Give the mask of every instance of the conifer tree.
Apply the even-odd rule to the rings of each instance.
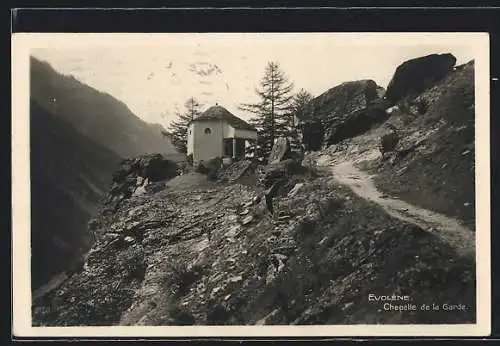
[[[177,119],[172,122],[169,126],[167,130],[173,145],[179,152],[183,153],[187,153],[187,135],[189,123],[199,114],[202,106],[195,97],[191,97],[184,103],[185,111],[182,113],[177,113]]]
[[[288,137],[290,128],[289,125],[291,101],[293,97],[292,92],[294,86],[288,79],[277,62],[269,62],[265,68],[265,72],[263,77],[260,82],[259,88],[254,89],[260,101],[256,103],[244,103],[240,105],[239,109],[253,113],[255,117],[249,121],[258,129],[258,137],[255,150],[257,158],[263,160],[267,159],[276,138],[281,136]]]
[[[307,106],[313,98],[313,95],[304,89],[300,89],[300,91],[295,94],[291,102],[290,119],[289,118],[290,126],[290,139],[291,149],[294,151],[301,151],[301,146],[302,140],[299,131],[298,126],[300,122],[306,120],[308,114],[306,114],[307,110]]]

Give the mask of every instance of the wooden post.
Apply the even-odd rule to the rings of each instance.
[[[236,138],[233,137],[233,158],[235,161],[236,157]]]

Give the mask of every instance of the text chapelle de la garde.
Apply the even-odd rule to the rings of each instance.
[[[462,311],[466,310],[466,306],[463,304],[451,304],[445,303],[440,305],[432,303],[433,304],[423,304],[419,306],[410,302],[410,296],[404,295],[405,296],[395,295],[381,295],[369,294],[367,299],[371,302],[384,302],[383,309],[387,311],[415,311],[419,310],[426,311],[437,311],[441,310],[446,311]],[[396,304],[393,302],[407,302],[403,304]]]

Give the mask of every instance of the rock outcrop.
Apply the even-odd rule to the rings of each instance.
[[[308,150],[316,150],[322,147],[337,143],[345,139],[362,133],[368,130],[374,125],[387,119],[386,104],[382,98],[384,90],[372,80],[362,80],[343,83],[329,90],[311,101],[306,107],[305,118],[300,121],[303,142]]]
[[[320,119],[311,119],[302,121],[298,127],[298,131],[305,150],[310,151],[316,151],[321,149],[323,145],[324,138],[324,134],[325,130],[323,124]]]
[[[273,164],[281,161],[289,157],[291,152],[290,143],[288,139],[289,138],[280,137],[276,139],[276,140],[269,155],[268,162],[269,164]]]
[[[453,70],[456,63],[456,58],[451,54],[434,54],[409,60],[398,66],[393,77],[387,87],[387,90],[384,96],[392,105],[395,104],[406,96],[411,95],[416,95],[431,87]]]
[[[329,145],[338,143],[345,139],[361,134],[371,129],[374,125],[379,124],[386,120],[388,116],[383,107],[379,104],[369,106],[363,109],[357,110],[351,113],[345,114],[340,118],[333,118],[328,121],[326,125],[328,129],[325,135],[325,145]]]
[[[281,180],[287,181],[291,176],[302,172],[304,168],[301,163],[292,157],[288,139],[284,138],[277,138],[274,144],[268,159],[268,163],[266,166],[262,166],[257,170],[259,175],[258,180],[265,189],[269,189],[272,185]]]
[[[165,188],[165,181],[173,178],[179,174],[179,166],[174,162],[164,158],[161,154],[151,154],[142,156],[132,159],[126,159],[121,162],[120,169],[113,174],[113,182],[105,205],[112,210],[115,210],[122,201],[130,197],[134,194],[139,195],[160,190]]]

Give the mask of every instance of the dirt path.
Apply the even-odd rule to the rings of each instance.
[[[334,179],[338,182],[351,188],[351,190],[359,196],[365,199],[376,203],[382,207],[388,214],[403,221],[414,224],[437,235],[444,241],[456,249],[457,253],[464,256],[473,258],[475,255],[475,233],[465,227],[457,220],[435,212],[415,206],[400,200],[389,197],[377,189],[372,181],[371,176],[355,167],[351,162],[342,162],[331,167],[331,171]]]

